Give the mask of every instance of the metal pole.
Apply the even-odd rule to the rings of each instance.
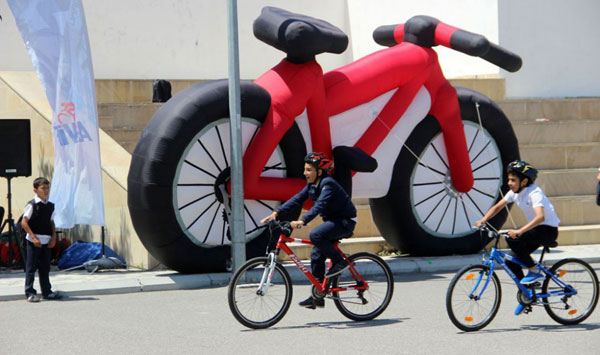
[[[102,257],[105,257],[105,226],[101,226],[101,244],[102,242],[101,249]]]
[[[245,244],[245,230],[243,210],[243,189],[241,131],[241,104],[240,100],[238,35],[237,12],[237,0],[227,0],[228,24],[229,89],[230,126],[231,142],[231,188],[232,214],[229,221],[231,230],[232,242],[231,250],[232,254],[232,270],[235,272],[246,261]]]
[[[8,213],[7,217],[8,223],[8,254],[9,266],[14,266],[15,259],[13,253],[12,243],[13,239],[16,243],[21,243],[14,233],[14,222],[12,218],[12,206],[11,199],[12,195],[11,190],[11,176],[7,176],[7,189],[8,209]],[[23,259],[24,255],[22,253],[21,258],[24,266],[25,262]]]

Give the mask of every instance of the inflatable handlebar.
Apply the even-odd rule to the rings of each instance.
[[[513,72],[518,71],[522,64],[521,58],[516,54],[488,41],[484,36],[466,31],[446,24],[432,17],[426,16],[414,16],[404,24],[394,25],[388,25],[377,27],[373,33],[374,41],[381,45],[390,47],[398,44],[402,42],[410,42],[423,47],[430,47],[441,45],[453,49],[471,56],[479,57],[508,71]]]

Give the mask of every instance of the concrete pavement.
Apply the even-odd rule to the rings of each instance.
[[[112,294],[184,289],[196,289],[222,286],[228,284],[231,273],[189,274],[181,274],[171,270],[143,271],[132,269],[121,269],[119,270],[105,270],[94,273],[89,273],[85,270],[63,271],[51,272],[50,278],[53,288],[68,296]],[[413,257],[397,256],[384,258],[392,270],[394,274],[409,273],[453,272],[466,265],[481,263],[483,253],[438,257]],[[578,258],[591,263],[600,263],[600,244],[597,245],[561,246],[553,249],[544,258],[546,264],[552,264],[557,261],[566,258]],[[25,300],[24,291],[24,272],[6,271],[0,274],[0,301],[17,300]],[[304,276],[295,265],[286,262],[285,266],[294,282],[306,281]],[[36,290],[40,290],[36,274]],[[533,254],[539,256],[539,250]],[[534,255],[534,260],[540,257]],[[306,261],[307,266],[311,263]]]

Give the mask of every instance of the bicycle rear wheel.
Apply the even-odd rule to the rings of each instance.
[[[267,268],[268,259],[265,257],[259,257],[247,261],[233,276],[230,282],[228,292],[228,300],[230,309],[235,318],[242,324],[250,328],[259,329],[270,327],[280,321],[284,316],[288,310],[291,303],[292,295],[292,284],[290,276],[287,272],[280,264],[276,263],[272,278],[267,291],[262,295],[258,293],[260,283],[264,273],[269,270]]]
[[[490,323],[498,312],[501,299],[501,288],[499,280],[495,272],[491,275],[489,283],[485,286],[490,271],[488,267],[484,265],[471,265],[465,267],[458,271],[451,281],[446,296],[446,307],[450,319],[455,326],[464,331],[474,331],[482,329]],[[484,286],[486,287],[483,293],[479,296]]]
[[[544,307],[550,317],[557,322],[566,325],[576,324],[581,322],[590,316],[596,306],[599,297],[598,288],[598,279],[596,274],[589,264],[579,259],[564,259],[555,264],[549,271],[555,275],[563,282],[567,285],[572,287],[578,292],[574,295],[561,297],[557,302],[549,302],[547,297],[542,299],[544,303]],[[554,281],[550,278],[546,278],[541,289],[543,293],[568,291],[566,289]]]
[[[354,268],[362,278],[368,285],[368,289],[364,290],[354,290],[350,289],[346,291],[333,292],[334,303],[340,312],[347,318],[357,321],[363,321],[373,319],[379,315],[386,309],[390,302],[393,294],[394,283],[392,273],[389,267],[384,260],[373,254],[365,252],[352,254],[349,258],[354,265]],[[345,287],[362,286],[363,283],[350,267],[332,281],[332,288]]]

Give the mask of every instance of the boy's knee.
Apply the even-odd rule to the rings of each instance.
[[[314,243],[318,243],[323,240],[323,236],[321,232],[320,234],[316,229],[312,231],[311,232],[309,235],[310,240]]]

